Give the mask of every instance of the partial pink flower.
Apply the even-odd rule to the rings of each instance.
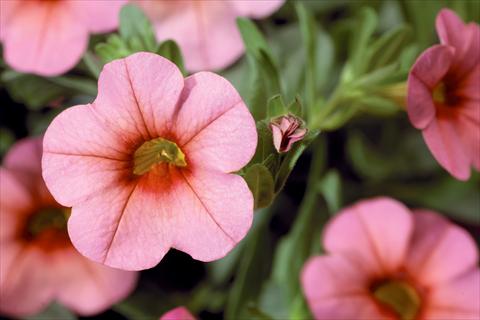
[[[272,131],[273,138],[273,142],[276,149],[280,153],[284,153],[289,151],[295,142],[299,141],[303,139],[307,133],[307,129],[304,126],[303,120],[293,115],[285,115],[272,119],[269,126]]]
[[[444,8],[437,16],[436,27],[441,43],[428,49],[417,59],[410,72],[408,80],[408,86],[407,109],[410,120],[415,127],[421,130],[425,141],[434,157],[451,175],[460,180],[467,180],[470,175],[470,167],[480,170],[480,35],[480,26],[475,23],[464,24],[454,12]]]
[[[157,264],[171,247],[180,250],[201,261],[212,261],[225,256],[245,235],[251,226],[253,211],[253,197],[246,183],[240,176],[233,174],[247,164],[254,154],[257,142],[255,122],[240,96],[227,80],[213,73],[201,72],[184,79],[178,68],[168,60],[153,53],[137,53],[126,58],[114,61],[105,66],[99,78],[99,95],[92,104],[76,106],[68,109],[55,118],[46,133],[44,142],[43,175],[50,191],[61,204],[73,208],[68,227],[73,244],[85,256],[110,266],[131,270],[151,268]]]
[[[163,315],[160,319],[161,320],[195,320],[195,317],[184,307],[178,307],[176,308],[171,310]]]
[[[231,0],[227,1],[219,0],[188,0],[166,1],[131,0],[142,8],[154,23],[158,40],[162,41],[173,38],[179,45],[185,58],[186,69],[193,72],[204,70],[217,70],[225,68],[235,62],[244,52],[243,42],[236,24],[236,17],[264,18],[280,8],[285,0]]]
[[[68,237],[66,224],[70,210],[58,204],[48,192],[41,176],[42,138],[29,138],[17,143],[6,156],[4,166],[0,168],[0,313],[12,316],[25,316],[39,312],[54,300],[59,302],[80,315],[91,315],[102,311],[124,298],[134,289],[137,279],[137,273],[112,269],[88,260],[79,254],[72,245]]]
[[[113,31],[117,26],[119,11],[126,0],[91,0],[87,1],[67,0],[31,0],[27,1],[19,0],[1,0],[0,5],[0,40],[3,44],[4,60],[14,69],[21,72],[30,73],[46,76],[54,76],[64,73],[76,65],[87,48],[89,39],[89,33],[97,33]]]
[[[402,204],[390,198],[376,198],[362,201],[341,211],[327,226],[323,236],[323,243],[326,255],[312,258],[305,264],[301,277],[302,287],[315,319],[433,319],[443,319],[456,320],[478,319],[480,315],[480,270],[478,266],[478,252],[474,241],[468,233],[436,213],[426,210],[416,210],[412,212]]]

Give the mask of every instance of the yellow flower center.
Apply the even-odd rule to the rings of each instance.
[[[136,175],[142,175],[148,172],[156,165],[160,163],[167,163],[179,167],[186,167],[187,165],[184,154],[177,144],[166,139],[161,138],[157,138],[145,142],[138,148],[134,154],[134,164],[133,173]]]
[[[444,82],[440,82],[434,89],[432,95],[434,101],[443,104],[445,104],[447,100],[447,97],[446,86]]]
[[[373,291],[373,296],[380,304],[394,313],[402,320],[414,320],[420,308],[421,302],[420,296],[413,286],[403,281],[386,281],[375,287]]]

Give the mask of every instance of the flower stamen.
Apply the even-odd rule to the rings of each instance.
[[[156,165],[163,162],[179,167],[186,167],[187,165],[184,154],[175,142],[162,138],[157,138],[145,142],[138,148],[134,154],[134,164],[133,173],[136,175],[142,175],[148,172]]]

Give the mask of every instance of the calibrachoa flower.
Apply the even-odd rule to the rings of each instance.
[[[284,153],[289,151],[295,142],[299,141],[303,139],[307,133],[307,129],[304,126],[303,120],[293,115],[285,115],[272,119],[269,126],[272,131],[273,143],[276,149],[280,153]]]
[[[426,50],[416,61],[410,72],[408,80],[408,88],[407,109],[410,120],[415,127],[421,130],[425,141],[436,160],[451,174],[458,179],[467,180],[470,175],[470,166],[480,170],[480,35],[480,26],[473,22],[465,25],[453,11],[444,8],[437,16],[436,27],[441,43]]]
[[[457,320],[478,319],[480,315],[480,270],[478,266],[478,252],[474,241],[466,231],[458,227],[436,213],[426,210],[414,210],[413,213],[399,202],[388,198],[378,198],[362,201],[340,212],[326,228],[323,237],[323,246],[328,255],[311,258],[304,267],[301,277],[302,286],[309,305],[316,319],[397,319],[402,320],[425,319],[443,319]]]
[[[67,0],[31,0],[27,1],[19,0],[0,0],[0,40],[3,44],[4,60],[14,69],[21,72],[32,73],[47,76],[52,76],[62,74],[76,65],[87,48],[90,33],[106,32],[111,31],[117,27],[119,10],[126,0],[91,0],[87,1]]]
[[[158,40],[160,41],[171,39],[175,40],[181,48],[185,59],[186,68],[190,71],[211,70],[216,70],[224,68],[235,62],[244,52],[244,46],[236,24],[236,17],[262,18],[271,14],[280,8],[285,0],[231,0],[227,1],[219,0],[188,0],[166,1],[132,0],[135,3],[142,7],[154,23]]]
[[[238,93],[228,81],[213,73],[201,72],[184,79],[176,66],[168,60],[152,53],[138,53],[129,57],[111,62],[104,67],[99,79],[99,95],[92,104],[72,107],[61,113],[48,128],[44,141],[43,174],[48,187],[60,204],[74,208],[68,224],[69,234],[75,247],[86,256],[94,260],[111,266],[129,270],[150,268],[157,264],[171,247],[186,252],[197,260],[210,261],[223,257],[245,236],[252,222],[253,198],[245,181],[240,176],[230,173],[237,171],[247,164],[254,154],[257,142],[255,122]]]
[[[17,143],[5,157],[4,167],[0,167],[0,313],[16,316],[22,316],[37,313],[55,299],[80,315],[88,315],[101,312],[128,295],[135,288],[137,273],[112,269],[93,262],[80,255],[71,244],[68,237],[66,225],[69,214],[69,209],[61,206],[55,201],[46,188],[41,175],[42,138],[30,138]]]
[[[162,320],[195,320],[195,319],[188,310],[184,307],[178,307],[166,313],[159,319]]]

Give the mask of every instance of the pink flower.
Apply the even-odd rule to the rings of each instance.
[[[12,68],[18,71],[46,76],[55,76],[66,72],[77,64],[88,45],[89,33],[110,32],[117,27],[119,10],[126,0],[91,0],[87,1],[65,0],[60,1],[54,0],[31,0],[27,1],[17,0],[2,1],[0,3],[0,39],[3,43],[4,59]]]
[[[281,7],[285,0],[231,0],[227,1],[219,0],[188,0],[164,1],[131,0],[144,9],[154,23],[158,40],[163,41],[171,38],[178,43],[184,56],[187,69],[193,72],[203,70],[216,70],[224,68],[235,62],[244,52],[243,42],[236,24],[236,17],[242,17],[261,18],[270,15]]]
[[[188,310],[184,307],[178,307],[166,313],[159,319],[162,320],[195,320],[195,319]]]
[[[303,120],[292,115],[284,115],[271,120],[269,126],[272,131],[273,138],[273,142],[276,149],[279,153],[284,153],[289,151],[295,142],[299,141],[303,139],[307,133],[307,129],[303,127]]]
[[[65,225],[69,214],[69,209],[61,206],[54,200],[46,188],[41,175],[42,138],[30,138],[17,143],[5,157],[4,166],[0,169],[0,312],[16,317],[37,313],[55,299],[80,315],[88,315],[101,312],[128,295],[134,288],[137,277],[136,273],[112,269],[90,261],[79,254],[70,243]]]
[[[427,210],[416,210],[412,213],[399,202],[388,198],[378,198],[363,201],[343,210],[327,225],[323,237],[323,246],[328,255],[311,258],[304,267],[301,277],[303,289],[309,305],[316,319],[443,319],[458,320],[477,319],[480,315],[480,270],[478,266],[478,252],[474,241],[467,232],[435,213]]]
[[[115,267],[132,270],[150,268],[157,264],[171,247],[186,252],[197,260],[210,261],[223,257],[244,237],[251,225],[253,210],[253,197],[245,181],[237,175],[230,173],[237,171],[247,164],[254,154],[257,142],[255,122],[238,93],[228,81],[213,73],[201,72],[184,79],[176,66],[160,56],[149,53],[138,53],[129,57],[111,62],[104,67],[99,79],[99,95],[92,104],[72,107],[61,113],[48,128],[44,141],[43,175],[50,191],[61,204],[73,207],[68,227],[73,244],[84,255],[96,261]]]
[[[472,23],[465,25],[451,10],[443,9],[437,16],[436,27],[441,43],[426,50],[416,61],[410,72],[408,80],[408,88],[407,109],[410,120],[415,127],[421,130],[425,141],[434,157],[451,175],[460,180],[467,180],[470,175],[470,166],[480,170],[480,35],[480,28],[478,24]]]

